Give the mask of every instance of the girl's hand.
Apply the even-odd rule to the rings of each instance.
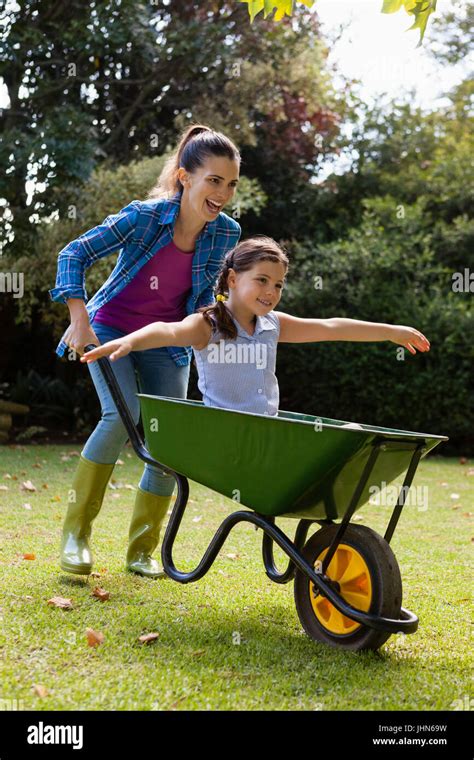
[[[412,354],[416,354],[416,348],[421,352],[430,351],[430,344],[427,338],[419,331],[411,327],[400,325],[391,325],[392,330],[389,336],[389,340],[394,343],[401,345],[408,349]]]
[[[88,352],[81,357],[80,361],[86,363],[91,363],[104,356],[110,356],[110,360],[114,361],[128,355],[133,350],[132,343],[125,337],[110,341]]]

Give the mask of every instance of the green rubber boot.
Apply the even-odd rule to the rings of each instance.
[[[99,464],[86,459],[81,454],[71,489],[74,499],[69,504],[63,528],[61,547],[60,563],[62,570],[75,574],[86,575],[91,573],[92,567],[92,558],[88,542],[90,536],[92,522],[99,512],[101,507],[107,485],[115,465],[111,464]]]
[[[161,526],[166,515],[171,501],[171,496],[161,496],[145,491],[138,487],[129,534],[129,543],[126,561],[126,569],[146,577],[155,578],[167,577],[165,573],[156,560],[150,557],[158,544]]]

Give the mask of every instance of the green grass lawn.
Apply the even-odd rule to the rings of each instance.
[[[58,565],[58,543],[67,498],[77,458],[63,456],[79,449],[66,446],[0,447],[0,501],[1,631],[0,700],[15,700],[20,709],[93,710],[287,709],[292,710],[450,710],[470,704],[469,652],[471,639],[469,620],[471,524],[474,484],[472,464],[433,456],[421,463],[414,485],[428,487],[428,509],[407,505],[392,542],[404,583],[404,605],[420,616],[419,630],[411,636],[393,635],[378,652],[345,653],[311,641],[303,632],[294,607],[292,584],[280,586],[266,578],[261,560],[261,532],[243,524],[234,529],[211,571],[199,583],[183,585],[167,580],[146,580],[124,572],[127,533],[134,495],[130,488],[109,489],[93,531],[94,569],[101,577],[87,579],[62,573]],[[176,546],[176,566],[188,570],[196,565],[219,523],[236,504],[192,483],[191,498]],[[118,484],[137,486],[142,466],[129,447],[125,449],[113,475]],[[367,504],[357,515],[358,521],[383,533],[391,509]],[[85,632],[88,627],[103,633],[106,638],[98,648],[88,647]],[[46,601],[55,595],[72,599],[73,610],[50,607]],[[96,584],[110,592],[110,600],[101,602],[90,594]],[[138,642],[139,635],[155,631],[160,636],[148,646]],[[31,493],[20,490],[20,482],[31,479],[37,490]],[[297,521],[280,520],[281,527],[292,535]],[[24,554],[35,554],[34,560],[23,559]]]

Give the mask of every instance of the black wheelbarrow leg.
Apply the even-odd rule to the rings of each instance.
[[[421,442],[415,449],[409,466],[407,471],[401,491],[385,533],[384,538],[389,544],[393,535],[408,495],[408,492],[410,488],[422,455],[425,450],[425,442]]]
[[[294,579],[296,568],[294,562],[290,559],[286,570],[282,572],[278,571],[274,561],[273,548],[273,539],[264,531],[262,541],[262,555],[266,573],[271,580],[277,583],[284,584]],[[308,532],[311,526],[315,521],[307,519],[303,519],[299,521],[295,534],[294,544],[297,550],[301,551],[306,541]],[[275,518],[267,516],[267,521],[274,525]]]

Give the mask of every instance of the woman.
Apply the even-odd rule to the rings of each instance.
[[[53,300],[67,303],[72,321],[56,351],[61,357],[68,347],[82,355],[87,344],[99,345],[157,321],[174,322],[213,302],[213,286],[225,255],[240,239],[240,225],[221,211],[234,195],[239,178],[240,156],[237,148],[227,137],[205,126],[195,125],[186,130],[146,202],[134,201],[120,211],[67,245],[59,254],[56,287],[49,292]],[[93,567],[89,543],[92,522],[99,512],[111,473],[128,436],[97,365],[90,364],[89,369],[101,403],[102,418],[83,448],[74,479],[61,542],[61,566],[66,572],[89,575]],[[139,417],[137,392],[186,398],[192,352],[190,347],[168,347],[133,352],[114,364],[114,371],[128,406],[137,422]],[[130,529],[126,568],[141,575],[156,578],[165,575],[151,555],[158,544],[161,525],[169,507],[175,480],[157,468],[146,464],[138,487]],[[121,249],[116,266],[106,281],[85,306],[84,272],[95,260]]]

